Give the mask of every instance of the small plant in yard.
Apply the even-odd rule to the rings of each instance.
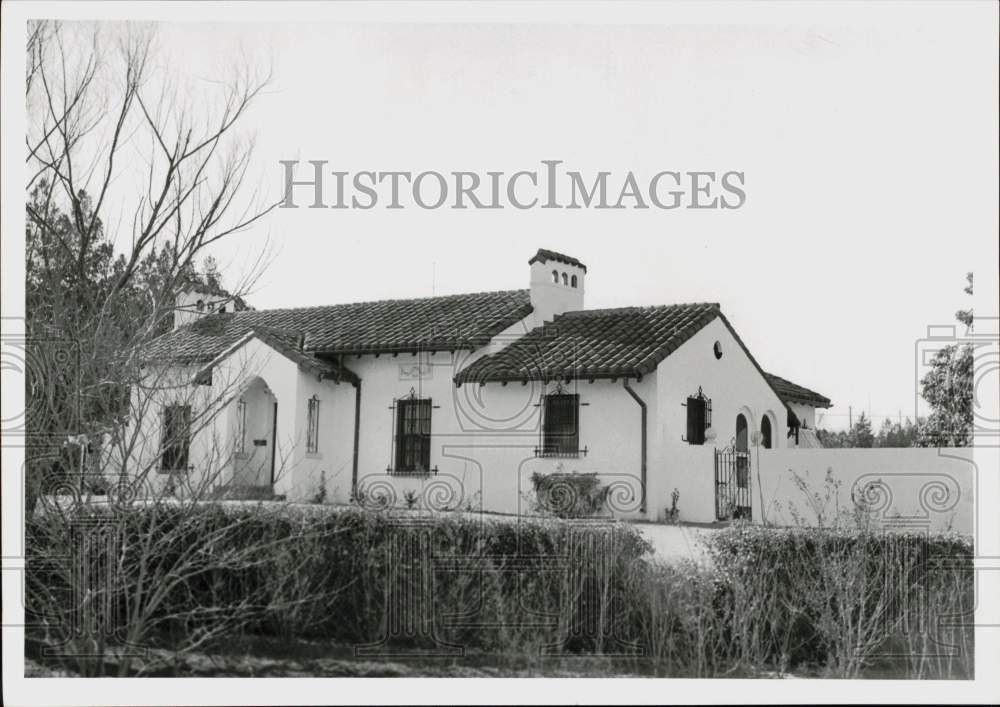
[[[404,493],[404,502],[407,509],[412,510],[416,508],[418,504],[419,500],[419,496],[414,490],[410,489]]]
[[[821,490],[816,490],[810,485],[808,471],[804,476],[790,471],[793,483],[802,495],[813,517],[809,518],[803,516],[793,502],[788,502],[788,509],[794,525],[800,527],[837,528],[851,528],[866,532],[878,528],[876,507],[887,490],[881,479],[872,480],[860,488],[851,490],[849,505],[841,505],[841,490],[842,482],[834,477],[832,468],[828,468],[823,479],[823,484]]]
[[[482,495],[481,490],[478,490],[466,500],[465,511],[469,513],[481,510],[481,499]]]
[[[678,503],[680,495],[678,490],[676,487],[671,494],[671,506],[665,510],[665,516],[668,523],[672,524],[676,524],[679,517]]]
[[[368,497],[367,487],[362,483],[358,483],[352,492],[351,497],[351,503],[361,507],[365,507]]]
[[[310,499],[310,502],[316,504],[324,504],[327,498],[326,470],[321,470],[318,485],[316,490]]]

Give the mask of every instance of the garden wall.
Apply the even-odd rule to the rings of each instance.
[[[759,522],[763,519],[781,525],[794,524],[796,514],[810,524],[819,523],[818,514],[830,520],[838,504],[844,509],[852,509],[852,497],[861,498],[861,490],[867,486],[866,499],[873,517],[884,525],[901,526],[915,529],[953,530],[972,535],[974,528],[974,495],[977,471],[971,448],[913,448],[909,449],[794,449],[756,450],[752,451],[754,520]],[[795,475],[807,483],[807,494],[796,484]],[[832,484],[824,483],[829,470]],[[763,495],[763,514],[759,512]]]

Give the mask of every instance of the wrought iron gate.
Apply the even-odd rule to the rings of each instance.
[[[751,497],[751,471],[750,453],[731,446],[724,449],[715,451],[715,495],[716,515],[718,520],[737,519],[752,520]]]

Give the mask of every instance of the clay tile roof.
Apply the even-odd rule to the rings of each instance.
[[[543,249],[539,249],[535,255],[528,261],[529,266],[535,262],[540,262],[544,264],[550,260],[579,267],[585,272],[587,271],[586,266],[576,258],[550,250]]]
[[[781,399],[787,403],[800,403],[816,407],[829,408],[832,404],[830,399],[816,392],[773,374],[765,373],[766,377]]]
[[[528,290],[511,290],[415,299],[390,300],[301,308],[247,311],[209,315],[154,340],[145,352],[145,360],[154,362],[193,363],[207,362],[224,352],[252,330],[269,331],[301,344],[294,347],[310,354],[379,353],[426,350],[475,349],[487,344],[493,336],[519,321],[532,312]]]
[[[659,363],[721,313],[716,303],[694,303],[651,307],[638,307],[568,312],[556,316],[551,324],[537,328],[497,353],[480,359],[456,375],[455,383],[473,382],[543,380],[586,378],[640,377],[653,371]]]
[[[347,382],[356,385],[360,380],[356,374],[337,360],[326,358],[319,358],[313,354],[298,349],[298,336],[264,328],[256,328],[250,330],[208,363],[194,376],[194,381],[200,383],[211,382],[211,372],[218,363],[225,359],[244,344],[254,338],[259,339],[305,370],[323,379],[332,379],[338,383]]]

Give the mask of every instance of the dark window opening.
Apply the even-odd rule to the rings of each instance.
[[[769,418],[766,414],[761,421],[761,444],[766,449],[770,449],[772,446],[772,426]]]
[[[431,399],[401,399],[396,402],[396,440],[395,471],[404,472],[428,472],[430,469]]]
[[[579,394],[571,394],[557,393],[545,395],[543,413],[543,440],[541,450],[541,456],[577,456],[579,452]]]
[[[237,408],[237,426],[235,438],[235,452],[238,454],[246,454],[247,414],[247,402],[241,399],[238,403]]]
[[[307,453],[318,453],[319,422],[319,415],[320,401],[315,394],[313,397],[308,400],[307,417]]]
[[[571,287],[576,288],[578,287],[578,280],[577,275],[573,275],[571,278]]]
[[[716,341],[713,346],[713,352],[716,359],[721,359],[723,353],[721,343],[718,341]]]
[[[169,405],[164,408],[163,417],[163,433],[161,447],[161,471],[186,471],[189,464],[191,405]]]
[[[686,405],[687,411],[687,429],[686,440],[689,444],[700,445],[704,444],[706,429],[711,426],[711,400],[705,397],[699,389],[699,395],[688,397]]]
[[[552,274],[552,282],[558,284],[559,282],[559,275],[557,271],[553,269]]]

